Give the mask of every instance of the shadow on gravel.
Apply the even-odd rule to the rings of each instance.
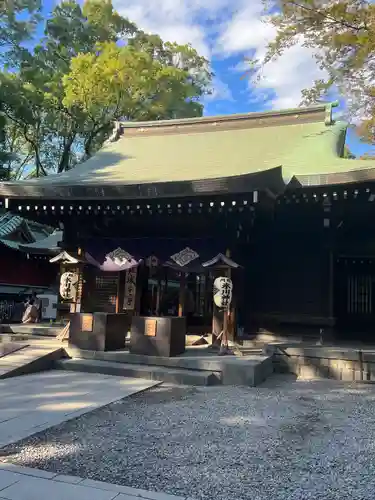
[[[161,385],[116,402],[0,450],[3,459],[21,466],[34,467],[62,474],[67,474],[204,500],[234,498],[240,500],[251,498],[269,499],[284,498],[299,500],[306,498],[348,498],[345,484],[337,485],[340,480],[360,481],[356,463],[360,470],[365,470],[375,454],[375,446],[368,436],[373,425],[373,403],[375,399],[375,387],[326,380],[298,381],[294,375],[275,375],[257,388],[243,387],[188,387]],[[341,496],[323,497],[326,486],[338,490]],[[362,500],[368,500],[374,497],[363,495]]]

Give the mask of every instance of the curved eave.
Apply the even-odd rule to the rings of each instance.
[[[310,174],[294,176],[289,182],[287,188],[330,186],[360,183],[373,182],[375,181],[375,167],[365,168],[339,172],[316,174]],[[349,162],[352,160],[345,160]]]
[[[48,255],[52,256],[56,255],[61,252],[61,248],[37,248],[21,245],[20,244],[18,250],[24,253],[36,255]]]
[[[123,185],[75,185],[71,186],[59,185],[39,185],[35,183],[0,183],[0,196],[16,203],[16,199],[34,199],[57,200],[67,199],[76,200],[89,200],[108,199],[119,200],[123,199],[134,200],[140,199],[189,197],[206,195],[244,193],[258,191],[269,191],[276,196],[284,190],[285,186],[281,166],[268,170],[235,176],[207,179]]]
[[[19,251],[19,242],[11,240],[4,239],[0,239],[0,244],[5,246],[8,248]]]
[[[33,243],[19,245],[19,250],[26,253],[30,254],[49,255],[55,255],[61,252],[59,244],[63,239],[63,235],[62,231],[55,231],[45,238],[37,241]]]

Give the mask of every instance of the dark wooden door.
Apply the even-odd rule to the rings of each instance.
[[[371,335],[375,341],[375,258],[349,257],[340,257],[336,259],[335,274],[335,314],[339,331],[355,334],[365,333]]]

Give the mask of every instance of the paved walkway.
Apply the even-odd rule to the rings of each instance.
[[[159,384],[153,381],[85,373],[57,371],[47,372],[0,380],[0,447],[16,442],[38,432],[46,429],[110,403]],[[56,500],[186,500],[181,497],[143,490],[72,476],[68,476],[31,468],[21,467],[5,462],[0,462],[0,500],[40,500],[44,498]]]
[[[14,466],[10,464],[0,464],[0,500],[40,500],[44,498],[54,500],[139,500],[143,499],[152,500],[189,500],[184,498],[161,493],[147,491],[73,476],[60,475],[41,470]]]
[[[0,380],[0,447],[13,443],[41,431],[110,403],[151,387],[158,383],[153,381],[85,373],[69,372],[55,370],[41,373]]]

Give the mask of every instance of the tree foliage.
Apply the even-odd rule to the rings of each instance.
[[[39,19],[39,14],[41,7],[41,0],[2,0],[0,3],[0,56],[6,62],[10,61],[12,57],[16,56],[20,50],[20,44],[31,37]]]
[[[363,119],[360,133],[367,141],[374,142],[375,137],[375,4],[370,0],[277,0],[277,13],[268,16],[266,20],[276,28],[276,36],[268,46],[267,52],[262,64],[266,64],[275,58],[277,58],[293,45],[299,43],[312,50],[318,65],[325,73],[327,77],[315,81],[312,87],[302,92],[302,101],[305,105],[325,97],[333,87],[347,98],[351,115]]]
[[[152,54],[145,50],[140,50],[133,44],[121,47],[112,42],[97,46],[97,52],[80,54],[72,60],[70,72],[64,76],[63,83],[65,94],[64,105],[73,110],[75,106],[89,117],[94,127],[117,119],[136,120],[161,119],[201,115],[203,107],[198,98],[202,96],[209,81],[205,67],[206,61],[198,58],[196,53],[192,48],[169,44],[165,44],[165,50],[170,52],[171,59],[177,54],[181,56],[181,60],[185,60],[185,64],[177,65],[166,63],[158,57],[154,58]],[[199,72],[199,76],[190,74],[191,60]]]
[[[17,62],[23,50],[22,43],[30,39],[38,22],[41,5],[39,0],[4,0],[0,2],[0,63],[10,66],[14,66]],[[14,146],[14,128],[8,128],[6,119],[1,113],[2,106],[0,100],[0,180],[9,179],[13,174],[12,164],[16,156]],[[16,169],[15,176],[19,170]]]
[[[343,156],[344,158],[349,159],[356,159],[356,157],[351,151],[347,145],[344,146]]]
[[[28,175],[45,175],[51,172],[61,172],[71,168],[84,157],[88,157],[100,147],[109,135],[113,127],[113,122],[118,120],[141,119],[145,120],[202,115],[202,108],[199,99],[208,92],[212,75],[209,70],[207,61],[199,56],[192,47],[163,42],[158,36],[146,34],[114,10],[110,0],[86,0],[82,7],[76,0],[69,0],[57,5],[49,18],[45,20],[44,37],[30,50],[20,50],[17,55],[16,71],[3,71],[0,75],[0,114],[8,126],[16,127],[23,144],[22,154],[13,160],[12,170],[20,171],[19,167],[31,153],[32,161],[27,160]]]

